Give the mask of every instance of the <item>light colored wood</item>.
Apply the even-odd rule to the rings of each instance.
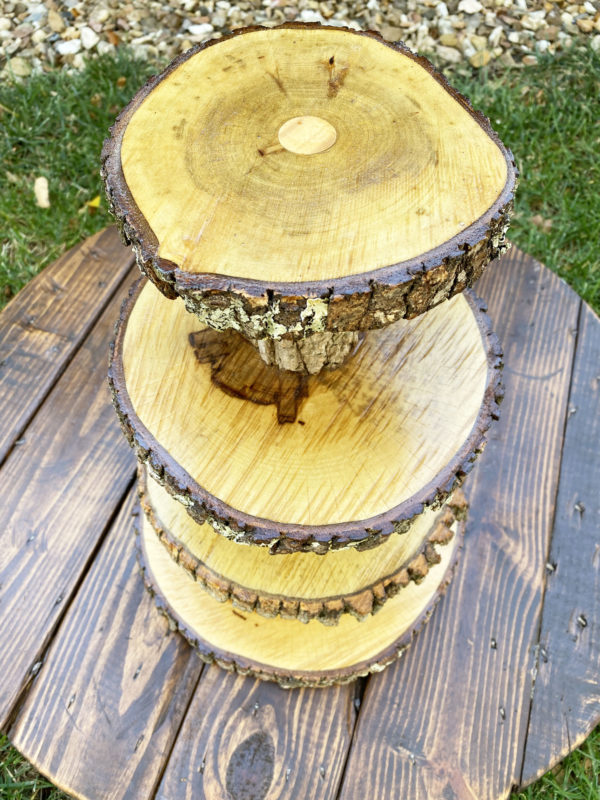
[[[505,186],[508,171],[504,154],[475,118],[432,74],[414,59],[374,38],[343,29],[261,29],[225,40],[190,57],[159,82],[133,115],[124,134],[121,152],[123,174],[138,208],[159,241],[158,255],[188,273],[208,272],[267,281],[308,281],[354,275],[407,260],[431,250],[465,230],[491,207]],[[306,115],[321,117],[337,131],[337,141],[324,152],[305,158],[280,147],[277,132],[288,119]]]
[[[495,398],[498,376],[498,353],[476,303],[462,294],[421,317],[369,333],[353,358],[336,371],[309,378],[308,397],[303,401],[294,424],[278,424],[275,409],[230,396],[214,385],[208,365],[198,363],[187,339],[199,326],[180,301],[170,302],[147,284],[125,312],[111,369],[117,407],[142,460],[147,462],[152,475],[167,486],[201,523],[208,512],[212,524],[234,539],[243,525],[273,532],[252,540],[269,546],[278,541],[286,523],[303,536],[308,549],[332,542],[336,548],[387,535],[423,511],[423,504],[439,503],[468,468],[484,444],[484,433],[496,413]]]
[[[283,123],[278,132],[278,139],[281,146],[290,152],[302,155],[311,155],[323,152],[332,147],[337,138],[337,133],[334,127],[323,118],[307,115],[303,116],[295,117]]]
[[[441,561],[431,569],[422,584],[411,583],[395,598],[388,601],[377,614],[362,622],[349,615],[342,617],[338,625],[327,627],[314,620],[304,624],[297,620],[264,617],[255,612],[239,612],[229,604],[219,602],[191,581],[185,579],[180,568],[163,548],[147,518],[143,514],[140,522],[141,558],[146,580],[160,607],[199,651],[201,657],[227,668],[256,674],[260,677],[294,685],[325,685],[354,678],[381,669],[401,654],[410,642],[414,631],[421,627],[441,593],[442,584],[449,580],[460,537],[455,535],[449,545],[443,548]]]
[[[429,509],[415,519],[407,534],[390,536],[380,547],[362,553],[353,548],[331,552],[325,557],[312,553],[293,553],[275,558],[264,548],[242,545],[220,536],[209,523],[197,524],[184,507],[153,479],[147,477],[142,466],[139,478],[140,503],[159,538],[176,562],[218,600],[232,602],[234,606],[270,617],[279,615],[304,621],[317,619],[325,624],[336,624],[343,613],[350,613],[359,619],[364,619],[413,581],[422,582],[432,565],[440,560],[438,549],[450,541],[455,517],[464,518],[467,506],[461,490],[455,490],[456,500],[450,499],[442,511]]]

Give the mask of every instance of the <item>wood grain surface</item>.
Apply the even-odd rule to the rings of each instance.
[[[209,521],[218,532],[237,542],[268,546],[275,555],[300,550],[320,553],[349,546],[370,547],[403,530],[429,505],[438,506],[463,479],[485,444],[486,432],[498,412],[501,351],[473,292],[465,292],[414,320],[401,320],[392,326],[368,333],[353,358],[336,370],[311,377],[295,424],[280,424],[273,406],[256,404],[226,392],[212,381],[210,365],[198,363],[188,338],[198,324],[180,300],[168,301],[148,283],[135,289],[122,311],[109,372],[116,407],[131,444],[152,475],[200,522]]]
[[[504,346],[506,394],[499,423],[492,432],[486,452],[467,486],[471,507],[461,568],[432,621],[418,637],[409,656],[368,685],[346,769],[340,800],[366,796],[469,800],[506,797],[519,778],[528,716],[532,666],[542,601],[547,547],[552,524],[566,410],[580,301],[564,283],[530,259],[514,251],[492,270],[479,288],[488,298],[490,313]]]
[[[203,321],[218,329],[235,328],[251,339],[304,337],[318,332],[364,330],[415,316],[471,285],[491,259],[503,252],[516,178],[514,161],[489,124],[426,60],[374,33],[292,22],[275,28],[245,28],[182,54],[160,75],[148,82],[119,116],[104,147],[102,172],[110,205],[137,254],[141,268],[169,298],[180,294]],[[334,126],[338,138],[327,151],[306,156],[288,151],[279,143],[278,132],[289,119],[309,113]]]
[[[159,242],[158,255],[188,273],[211,273],[268,281],[315,282],[364,273],[425,254],[461,233],[490,210],[506,186],[508,171],[505,155],[477,119],[412,56],[374,37],[336,28],[296,26],[243,32],[197,51],[162,75],[129,120],[119,151],[125,184]],[[339,134],[334,146],[309,158],[287,150],[277,142],[279,129],[302,108],[330,123]],[[335,98],[330,94],[332,75],[340,77]]]
[[[526,785],[580,744],[600,715],[600,627],[598,623],[600,604],[600,322],[591,309],[582,304],[573,376],[568,410],[554,529],[546,566],[547,574],[543,613],[536,664],[536,677],[521,780]]]
[[[173,559],[195,581],[220,602],[230,601],[238,609],[257,612],[266,617],[280,616],[287,619],[316,620],[328,625],[336,624],[343,614],[349,613],[361,620],[378,611],[387,600],[402,591],[411,581],[422,582],[431,566],[440,560],[439,548],[445,546],[452,538],[454,520],[466,518],[467,503],[461,490],[457,489],[441,510],[427,509],[415,520],[407,533],[390,537],[378,547],[363,553],[351,548],[330,552],[325,558],[313,553],[294,553],[274,559],[265,548],[237,544],[220,535],[207,523],[201,525],[194,521],[183,506],[153,479],[146,476],[145,469],[140,464],[138,482],[141,506],[157,536]]]
[[[285,690],[276,685],[241,676],[234,676],[214,667],[207,667],[189,709],[157,794],[157,800],[221,800],[226,797],[235,800],[330,800],[334,797],[342,775],[357,713],[360,684],[355,684],[323,690],[313,689]]]
[[[439,562],[431,565],[422,583],[410,582],[399,595],[388,600],[376,614],[361,621],[350,615],[342,615],[336,626],[323,626],[316,618],[305,623],[297,619],[267,618],[255,611],[239,612],[229,604],[220,602],[191,580],[173,560],[159,541],[148,520],[144,516],[141,520],[138,544],[145,581],[160,610],[167,615],[207,663],[215,662],[225,668],[275,681],[286,687],[310,686],[315,687],[347,682],[372,672],[379,672],[390,663],[403,655],[432,613],[452,577],[462,541],[463,523],[454,523],[454,537],[441,549]]]
[[[598,319],[583,305],[577,337],[578,298],[533,260],[513,250],[480,284],[505,347],[507,398],[488,449],[467,488],[473,507],[463,565],[434,617],[403,660],[382,674],[348,687],[291,691],[205,667],[196,690],[191,655],[149,606],[133,564],[126,493],[130,474],[112,460],[126,451],[117,428],[93,422],[112,415],[100,380],[88,389],[89,370],[104,361],[95,330],[45,400],[26,432],[34,434],[25,457],[16,446],[3,468],[3,504],[11,515],[1,532],[0,583],[10,582],[0,593],[1,716],[3,729],[12,715],[19,747],[55,781],[81,798],[198,798],[245,800],[312,797],[321,798],[393,797],[494,800],[507,797],[511,783],[533,779],[590,731],[598,719],[598,643],[597,519]],[[558,487],[553,543],[549,536]],[[567,409],[562,468],[557,484]],[[64,585],[69,593],[54,606]],[[112,532],[99,548],[104,529]],[[124,491],[110,490],[116,480]]]
[[[16,746],[28,754],[29,760],[71,794],[97,800],[151,797],[161,776],[162,766],[177,736],[181,721],[204,665],[180,637],[170,631],[166,619],[157,614],[136,569],[132,529],[133,491],[124,504],[53,642],[10,734]]]
[[[124,250],[115,228],[108,228],[72,249],[36,277],[3,311],[0,317],[0,379],[2,387],[0,394],[0,459],[1,463],[82,342],[133,263],[133,257]]]
[[[107,345],[122,298],[122,291],[114,297],[41,407],[1,469],[2,501],[0,508],[0,605],[2,609],[2,637],[10,646],[0,647],[0,724],[5,724],[11,709],[29,680],[39,667],[43,652],[92,558],[97,544],[101,539],[134,475],[134,460],[116,420],[106,385]],[[130,259],[122,247],[121,256],[129,266]],[[96,267],[94,259],[88,257],[84,263]]]

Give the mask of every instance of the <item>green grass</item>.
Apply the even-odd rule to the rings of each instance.
[[[557,59],[546,58],[536,67],[506,72],[495,76],[483,73],[475,78],[470,74],[458,73],[452,82],[469,97],[475,106],[484,111],[504,142],[513,151],[520,174],[516,205],[509,236],[520,247],[560,274],[597,312],[600,308],[600,54],[587,47],[581,47]]]
[[[0,735],[0,800],[62,800],[67,797],[33,769],[8,742],[5,736]]]
[[[23,84],[0,85],[0,237],[0,303],[4,302],[59,253],[110,222],[104,203],[94,212],[86,204],[102,193],[98,173],[100,147],[114,116],[156,67],[121,54],[91,61],[83,72],[70,75],[59,72],[33,77]],[[559,59],[543,58],[537,66],[500,72],[455,69],[450,80],[490,117],[495,128],[514,153],[522,176],[510,236],[515,243],[556,271],[598,311],[600,307],[600,265],[599,261],[600,199],[600,55],[585,47],[573,49]],[[513,800],[600,800],[600,728],[557,769],[520,794]],[[0,736],[0,800],[59,800],[65,796],[43,779]],[[42,210],[35,205],[33,182],[40,175],[49,180],[51,208]]]
[[[34,77],[24,83],[0,86],[0,231],[0,283],[4,299],[8,299],[44,266],[56,258],[62,251],[110,223],[99,179],[99,154],[103,140],[117,113],[156,68],[147,63],[130,59],[124,52],[116,57],[90,61],[85,72],[68,75],[62,71]],[[51,207],[46,209],[37,207],[33,190],[35,178],[44,175],[49,183]],[[86,205],[98,195],[102,197],[101,207],[95,211]]]

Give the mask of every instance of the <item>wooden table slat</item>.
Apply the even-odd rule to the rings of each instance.
[[[267,800],[302,797],[328,798],[393,797],[498,800],[508,794],[511,782],[529,781],[583,737],[599,715],[598,596],[598,414],[600,329],[598,319],[584,306],[576,338],[580,301],[565,284],[527,256],[515,251],[488,271],[477,289],[486,299],[505,350],[507,394],[501,422],[490,430],[490,444],[465,487],[472,503],[465,550],[455,580],[429,624],[397,665],[369,678],[357,721],[354,700],[360,684],[323,690],[289,690],[203,666],[181,638],[170,632],[145,592],[134,564],[130,488],[134,461],[118,426],[105,389],[106,351],[120,300],[116,295],[87,336],[60,353],[56,367],[33,357],[30,381],[47,383],[33,404],[26,433],[1,467],[4,525],[0,525],[0,726],[15,720],[11,733],[22,752],[68,792],[93,800],[125,798]],[[558,563],[544,591],[551,530],[558,490],[558,507],[550,560]],[[71,291],[98,266],[83,258]],[[532,705],[532,675],[540,633],[542,646]],[[112,233],[116,259],[130,258]],[[583,613],[587,624],[573,628],[573,612]],[[563,441],[571,375],[571,413]],[[6,329],[7,309],[0,317],[0,336]],[[26,402],[22,385],[13,402]],[[71,317],[71,328],[90,323]]]
[[[463,555],[454,581],[431,621],[417,638],[406,657],[368,684],[344,778],[341,800],[365,796],[486,800],[507,796],[520,771],[531,689],[532,643],[541,610],[544,567],[558,477],[564,421],[575,340],[571,332],[576,326],[580,301],[565,284],[527,256],[514,251],[488,272],[478,289],[489,302],[490,314],[504,346],[506,395],[500,423],[491,430],[489,444],[465,489],[471,506]]]
[[[273,683],[262,682],[252,678],[232,675],[213,665],[206,669],[189,709],[159,789],[157,800],[186,800],[231,798],[265,800],[297,800],[301,798],[328,800],[336,796],[355,723],[354,697],[358,684],[322,689],[285,690]]]
[[[135,460],[120,429],[110,399],[106,381],[107,347],[122,298],[131,282],[127,278],[26,430],[21,444],[13,450],[0,471],[2,502],[0,509],[0,606],[2,610],[2,640],[11,644],[0,648],[0,727],[4,726],[11,711],[75,590],[98,542],[104,533],[134,475]]]
[[[540,640],[539,656],[522,778],[524,784],[530,783],[579,744],[600,719],[600,626],[597,619],[600,606],[600,322],[591,309],[583,305],[573,374],[554,529],[548,562],[549,566]]]
[[[58,776],[65,790],[93,800],[152,797],[188,704],[202,669],[202,662],[180,636],[170,632],[166,619],[158,615],[136,569],[132,529],[133,491],[122,509],[56,635],[47,656],[11,732],[11,739],[43,773]]]
[[[35,278],[13,299],[0,316],[0,378],[2,389],[0,396],[0,464],[2,462],[94,324],[133,263],[133,256],[120,241],[115,227],[103,231],[69,251]]]

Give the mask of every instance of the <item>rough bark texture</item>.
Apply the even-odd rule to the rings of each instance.
[[[285,370],[307,374],[316,374],[324,368],[335,369],[345,362],[350,356],[358,344],[360,334],[356,331],[316,333],[303,339],[298,340],[265,338],[251,341],[267,365],[276,366],[281,370]]]
[[[376,32],[352,32],[359,36],[369,36],[417,62],[471,115],[502,152],[507,164],[507,180],[495,203],[478,219],[443,244],[413,259],[357,275],[311,282],[281,283],[260,281],[210,273],[191,273],[158,255],[159,241],[137,206],[124,177],[120,156],[124,133],[135,111],[158,84],[180,65],[200,51],[218,43],[212,41],[196,47],[176,59],[161,75],[153,77],[138,93],[117,119],[103,148],[101,173],[104,180],[109,206],[119,223],[125,243],[132,245],[141,271],[169,298],[182,297],[189,311],[194,313],[206,324],[220,330],[234,328],[251,340],[267,338],[300,340],[319,332],[356,331],[382,327],[403,318],[413,318],[470,286],[478,279],[489,262],[502,254],[508,247],[505,237],[513,202],[517,173],[513,158],[492,129],[488,119],[473,109],[468,99],[453,89],[426,59],[413,53],[402,43],[390,44]],[[322,26],[288,23],[285,28],[308,29]],[[248,28],[234,32],[232,36],[243,35],[262,28]]]
[[[379,672],[402,655],[431,616],[437,604],[452,580],[462,545],[465,523],[459,523],[459,539],[452,559],[441,580],[435,595],[423,613],[414,621],[413,625],[390,646],[369,660],[339,670],[289,671],[272,666],[264,665],[233,653],[218,650],[205,640],[199,639],[182,618],[174,612],[161,595],[156,578],[147,566],[141,531],[141,509],[135,523],[136,542],[140,571],[146,587],[154,599],[157,609],[168,619],[170,627],[182,634],[205,662],[214,663],[223,669],[243,675],[249,675],[264,680],[275,681],[284,688],[311,687],[318,688],[347,683],[372,673]]]
[[[348,613],[361,621],[376,613],[388,599],[394,597],[411,582],[420,583],[427,575],[431,566],[440,562],[440,556],[435,548],[448,544],[454,536],[452,526],[458,520],[463,522],[466,518],[468,505],[461,489],[457,489],[440,514],[420,550],[394,572],[352,594],[320,598],[297,598],[256,591],[238,584],[218,573],[205,564],[169,530],[163,524],[157,515],[146,492],[146,476],[141,466],[138,470],[138,490],[141,507],[160,540],[176,563],[183,567],[189,576],[220,602],[230,601],[234,606],[248,612],[255,611],[265,617],[280,616],[287,619],[298,619],[305,623],[315,619],[326,625],[336,625],[342,614]]]
[[[323,554],[332,549],[355,547],[361,550],[377,546],[389,535],[406,531],[414,518],[426,508],[440,508],[451,493],[461,484],[485,446],[487,430],[494,419],[499,418],[499,404],[503,395],[501,380],[502,352],[497,338],[493,333],[482,302],[471,291],[465,295],[475,314],[487,354],[488,368],[486,388],[479,416],[465,443],[437,477],[409,499],[386,512],[370,519],[321,526],[299,525],[280,523],[246,514],[224,503],[201,487],[172,457],[144,426],[135,412],[127,391],[122,361],[122,348],[128,316],[142,287],[141,281],[131,291],[123,306],[115,340],[111,347],[109,379],[113,401],[127,439],[154,479],[185,505],[190,515],[199,523],[208,522],[221,534],[236,542],[267,546],[274,555],[302,551]]]

